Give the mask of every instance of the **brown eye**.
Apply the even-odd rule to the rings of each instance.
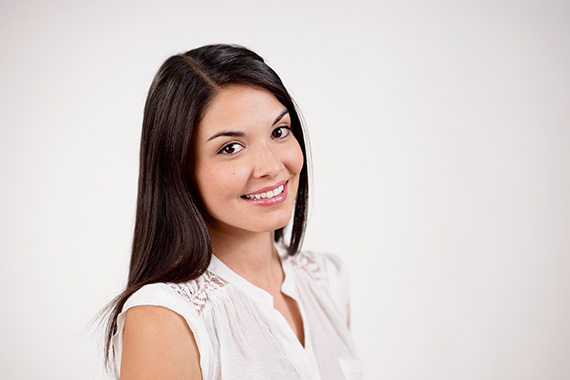
[[[218,154],[231,155],[239,152],[245,148],[240,144],[238,143],[229,143],[221,148],[218,152]]]
[[[272,137],[275,138],[280,139],[286,137],[290,132],[290,128],[282,126],[275,129],[274,129],[272,133]]]

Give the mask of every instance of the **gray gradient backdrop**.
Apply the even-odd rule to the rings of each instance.
[[[0,2],[0,204],[1,300],[0,379],[103,379],[98,335],[86,326],[102,306],[119,292],[125,283],[134,217],[140,128],[144,98],[154,73],[167,56],[208,43],[236,41],[263,55],[282,77],[299,104],[308,125],[313,149],[314,193],[306,247],[340,254],[351,270],[354,338],[364,361],[367,379],[517,379],[570,379],[570,3],[562,1],[357,1],[351,2],[187,1],[2,1]]]

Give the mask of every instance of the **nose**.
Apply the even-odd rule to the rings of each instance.
[[[282,160],[276,147],[272,147],[271,144],[263,144],[253,153],[253,176],[256,178],[263,178],[265,177],[270,178],[274,177],[281,172],[285,166]]]

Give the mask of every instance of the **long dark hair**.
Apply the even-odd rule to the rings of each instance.
[[[286,107],[290,115],[292,131],[300,145],[304,156],[304,164],[300,176],[288,253],[293,256],[300,248],[306,227],[308,204],[308,177],[306,144],[302,124],[293,101],[278,75],[269,67],[259,55],[241,46],[229,45],[208,45],[168,58],[160,68],[151,85],[145,105],[140,152],[140,166],[136,218],[128,282],[125,290],[110,304],[105,349],[105,360],[108,365],[111,358],[111,339],[117,328],[117,319],[127,299],[144,285],[160,282],[185,282],[198,277],[208,268],[212,253],[210,236],[202,213],[203,208],[198,193],[191,180],[191,151],[193,134],[205,107],[215,94],[225,87],[234,84],[254,86],[269,91]],[[282,228],[275,231],[275,242],[283,240],[284,234]]]

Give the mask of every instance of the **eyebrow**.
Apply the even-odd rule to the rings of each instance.
[[[218,133],[217,133],[210,137],[207,141],[210,141],[216,138],[221,137],[242,137],[245,135],[243,132],[235,131],[222,131]],[[290,112],[286,109],[281,112],[281,113],[275,120],[272,125],[273,126],[279,122],[285,115],[289,113]]]
[[[289,111],[286,109],[284,110],[283,110],[281,114],[276,118],[272,126],[273,126],[279,122],[286,114],[288,114]]]

